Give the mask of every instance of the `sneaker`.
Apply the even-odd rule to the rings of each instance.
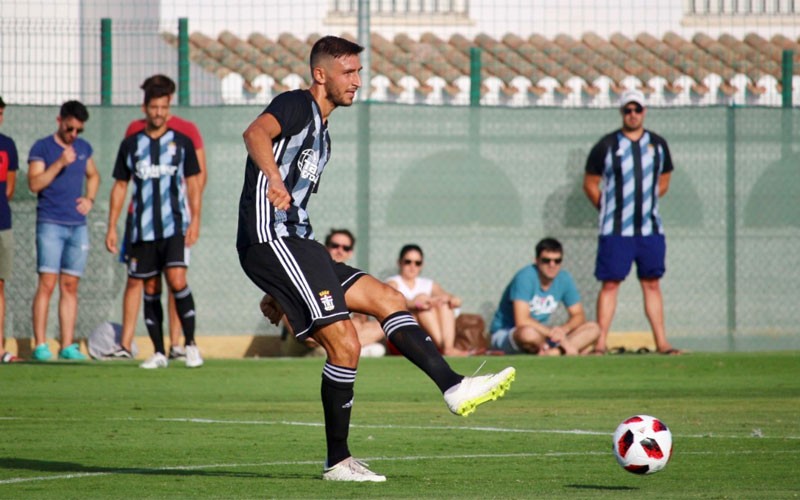
[[[199,350],[199,348],[195,345],[187,345],[185,349],[186,367],[193,368],[202,366],[204,362]]]
[[[360,357],[364,358],[375,357],[382,357],[386,354],[386,350],[385,346],[381,343],[373,343],[362,346],[361,350]]]
[[[45,343],[37,345],[33,352],[32,356],[34,360],[39,361],[47,361],[52,358],[52,354],[49,349],[48,345]]]
[[[86,360],[87,356],[80,352],[79,346],[76,342],[59,351],[59,359],[68,360]]]
[[[0,364],[3,364],[19,362],[23,361],[22,359],[16,356],[9,352],[5,352],[1,357],[0,355]]]
[[[331,467],[326,467],[323,472],[322,480],[339,481],[364,482],[386,482],[385,476],[374,473],[367,468],[367,464],[355,459],[351,456]]]
[[[506,393],[515,377],[515,368],[508,367],[498,373],[480,376],[466,377],[457,385],[447,390],[444,395],[445,401],[452,413],[462,416],[466,416],[474,412],[477,406],[488,401],[497,399]]]
[[[147,369],[168,368],[168,360],[166,356],[162,353],[156,352],[150,357],[139,365],[142,369]]]
[[[132,353],[128,350],[121,346],[117,346],[115,350],[105,355],[103,359],[118,360],[124,360],[133,359]]]
[[[186,348],[176,345],[175,346],[171,346],[168,358],[171,360],[186,360]]]

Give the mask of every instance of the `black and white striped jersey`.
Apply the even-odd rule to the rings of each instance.
[[[268,184],[267,178],[249,156],[246,161],[244,183],[240,198],[237,249],[241,251],[251,245],[269,242],[277,238],[293,236],[310,239],[314,237],[312,228],[306,208],[311,194],[317,191],[321,174],[330,157],[330,138],[319,107],[308,90],[294,90],[278,95],[263,112],[273,115],[281,126],[281,135],[273,140],[273,153],[285,186],[292,196],[291,207],[286,211],[278,210],[267,200]]]

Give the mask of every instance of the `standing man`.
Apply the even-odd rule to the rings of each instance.
[[[645,312],[651,326],[657,350],[661,354],[682,354],[666,340],[663,304],[660,281],[665,272],[666,245],[662,223],[658,210],[658,201],[668,190],[673,165],[666,140],[643,127],[646,113],[644,94],[636,89],[623,92],[619,103],[622,120],[622,128],[603,137],[591,150],[585,166],[584,190],[592,204],[599,209],[599,226],[600,232],[595,272],[595,277],[603,283],[597,299],[597,316],[601,334],[594,350],[603,355],[607,349],[607,337],[615,312],[619,288],[635,261],[644,300]]]
[[[168,90],[158,86],[145,89],[143,109],[146,119],[146,129],[122,140],[113,172],[115,180],[110,197],[109,219],[106,246],[110,252],[117,253],[118,238],[116,225],[126,196],[129,181],[133,178],[132,210],[129,214],[127,245],[129,278],[144,281],[144,319],[156,352],[139,366],[146,369],[164,368],[168,366],[163,337],[163,313],[160,294],[161,272],[165,274],[167,283],[176,300],[176,306],[186,343],[186,366],[192,368],[201,366],[204,362],[194,341],[195,310],[192,292],[186,281],[188,262],[187,248],[192,246],[199,236],[201,208],[200,168],[192,141],[185,135],[169,127],[167,122],[171,96]],[[123,321],[132,322],[127,307],[123,312]]]
[[[126,358],[130,357],[131,344],[135,334],[135,319],[138,314],[143,288],[142,281],[129,277],[127,282],[123,300],[123,311],[127,311],[123,316],[121,348],[111,355],[115,357]],[[207,178],[206,159],[203,140],[198,128],[194,123],[174,115],[170,112],[167,117],[167,126],[172,129],[189,137],[194,145],[200,169],[199,180],[201,195],[206,184]],[[175,304],[174,294],[168,293],[168,325],[170,340],[170,349],[168,359],[173,360],[186,360],[186,347],[180,345],[182,333],[180,321]],[[170,97],[170,106],[176,90],[176,86],[173,80],[167,76],[161,74],[157,74],[147,78],[140,87],[145,92],[150,91],[155,94],[162,95],[166,92]],[[147,120],[144,118],[131,121],[125,133],[125,137],[129,137],[146,129]],[[161,280],[157,281],[156,296],[161,294]],[[121,260],[125,262],[125,255],[121,255]]]
[[[318,189],[321,176],[330,156],[330,141],[326,121],[337,106],[350,106],[361,83],[359,54],[364,48],[342,38],[327,36],[317,41],[311,50],[310,63],[312,82],[310,89],[290,91],[277,96],[243,133],[248,156],[243,189],[240,197],[237,248],[242,269],[258,287],[274,299],[272,306],[264,309],[271,322],[277,323],[284,311],[299,341],[310,336],[325,349],[327,356],[322,375],[321,396],[325,420],[327,455],[323,476],[325,480],[383,482],[386,478],[369,470],[366,465],[351,456],[347,443],[357,368],[361,346],[350,316],[351,310],[376,317],[392,343],[436,383],[451,412],[467,416],[477,405],[504,395],[516,372],[510,367],[494,375],[465,377],[453,371],[407,310],[402,296],[392,288],[360,270],[333,261],[325,247],[315,241],[307,210],[310,195]]]
[[[538,242],[535,249],[536,255],[534,263],[519,270],[504,291],[490,328],[492,348],[509,354],[524,353],[551,355],[572,355],[587,354],[599,337],[599,325],[594,322],[587,322],[578,290],[570,273],[562,269],[563,247],[557,239],[545,238]],[[552,326],[547,325],[551,315],[558,307],[559,303],[563,303],[569,316],[565,324]]]
[[[92,156],[93,150],[90,144],[79,137],[89,117],[86,107],[76,100],[63,103],[57,118],[58,128],[55,134],[39,140],[30,149],[28,179],[30,190],[38,195],[36,234],[37,258],[39,278],[32,309],[34,334],[36,346],[33,353],[33,360],[44,361],[51,359],[52,355],[46,343],[46,332],[49,301],[57,283],[59,284],[59,317],[61,342],[60,359],[84,360],[86,356],[80,352],[78,344],[73,341],[78,308],[78,286],[89,254],[89,239],[86,217],[93,207],[100,181],[100,177]]]
[[[7,363],[19,361],[17,357],[5,350],[4,326],[6,306],[5,299],[5,282],[11,277],[13,266],[14,242],[12,227],[11,212],[9,202],[14,195],[16,174],[19,162],[17,148],[12,138],[0,133],[0,363]],[[6,104],[0,96],[0,126],[3,122]]]

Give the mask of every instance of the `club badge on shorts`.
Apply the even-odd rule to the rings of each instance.
[[[334,309],[334,302],[329,290],[324,290],[319,293],[320,301],[322,304],[325,311],[330,311]]]

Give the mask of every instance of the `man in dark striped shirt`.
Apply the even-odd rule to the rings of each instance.
[[[666,339],[660,278],[664,275],[666,248],[663,227],[659,213],[659,198],[667,192],[673,167],[670,153],[666,140],[643,127],[646,113],[644,94],[637,89],[623,92],[620,101],[622,128],[603,137],[591,150],[585,168],[584,189],[590,201],[599,211],[599,239],[595,275],[602,285],[597,302],[597,319],[602,331],[594,351],[605,354],[607,347],[607,337],[616,307],[619,288],[635,261],[643,294],[646,315],[651,326],[657,350],[664,354],[681,354]]]
[[[200,168],[193,141],[168,125],[171,94],[158,86],[145,89],[143,110],[146,117],[145,129],[122,140],[113,172],[115,183],[111,190],[106,246],[109,251],[117,253],[118,238],[116,224],[123,207],[129,182],[133,180],[132,208],[128,215],[130,232],[128,236],[128,275],[135,280],[144,280],[144,309],[145,323],[154,346],[154,354],[140,365],[144,369],[166,368],[168,364],[163,339],[163,313],[160,296],[160,273],[164,273],[170,290],[175,296],[176,306],[186,343],[186,367],[199,367],[204,363],[194,340],[195,320],[195,308],[192,293],[186,281],[186,271],[189,264],[189,249],[199,237],[201,202]]]

